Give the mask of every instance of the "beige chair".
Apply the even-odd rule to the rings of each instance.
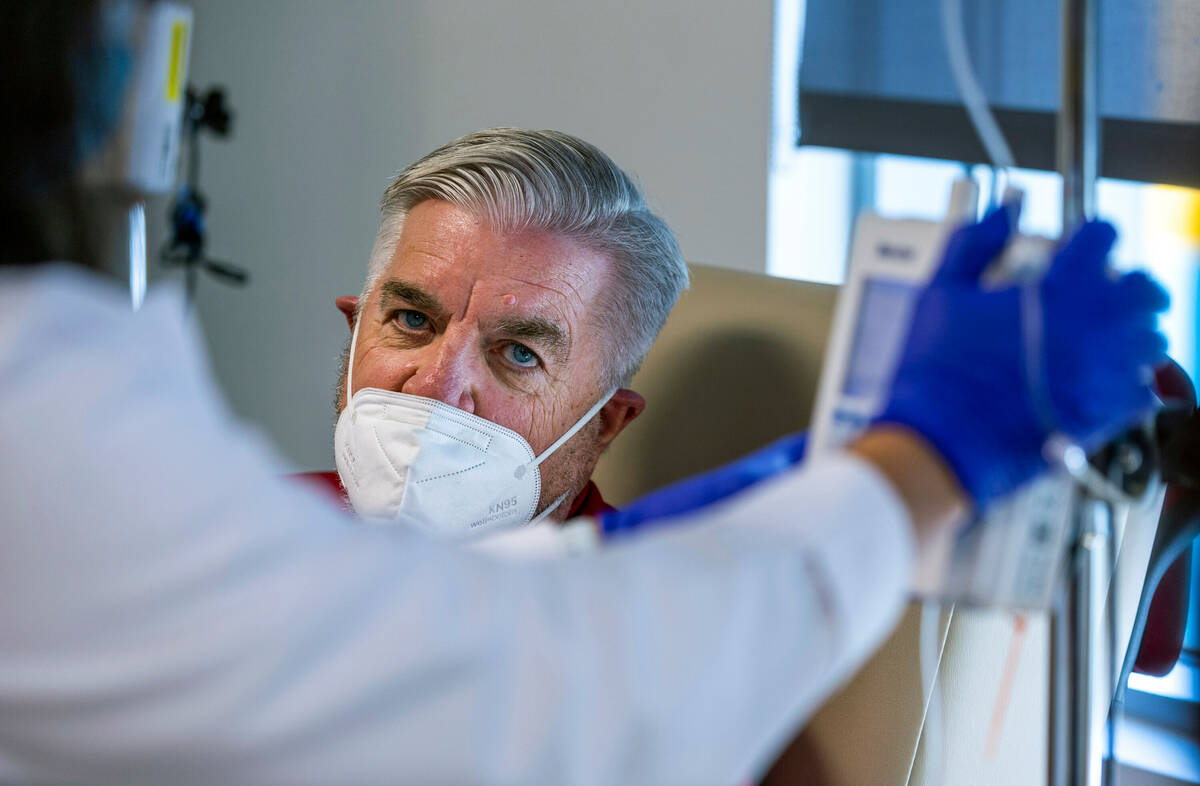
[[[937,767],[927,767],[918,641],[920,605],[912,604],[884,646],[813,717],[791,752],[771,775],[771,783],[890,784],[1033,784],[1046,782],[1048,637],[1045,615],[1033,615],[1019,620],[1011,613],[960,609],[938,630],[946,641],[939,671],[943,719]],[[633,385],[648,401],[647,411],[620,436],[599,466],[595,477],[606,498],[618,505],[656,487],[729,461],[788,432],[804,428],[809,421],[836,297],[836,288],[693,265],[692,289],[680,301]],[[1148,544],[1144,534],[1121,553],[1123,602],[1117,607],[1127,634],[1144,573]],[[941,774],[930,780],[930,768]]]
[[[837,290],[831,287],[693,265],[691,289],[682,296],[632,386],[648,400],[645,412],[624,431],[601,460],[594,477],[606,500],[618,505],[652,489],[731,460],[786,433],[808,426]]]
[[[594,477],[608,501],[618,505],[654,488],[736,458],[788,432],[805,428],[810,418],[837,292],[837,288],[693,265],[691,290],[679,302],[632,386],[647,398],[647,411],[618,438],[599,466]],[[914,754],[923,710],[917,654],[917,606],[912,607],[890,639],[857,676],[814,717],[779,783],[794,782],[796,773],[837,784],[904,784]]]

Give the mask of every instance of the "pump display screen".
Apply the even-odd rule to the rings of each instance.
[[[858,319],[842,393],[851,397],[878,397],[889,383],[904,339],[907,334],[913,307],[919,288],[915,283],[878,278],[865,280],[858,309]]]

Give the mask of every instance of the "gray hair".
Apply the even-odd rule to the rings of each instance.
[[[601,307],[601,325],[611,338],[605,345],[606,385],[627,385],[651,347],[676,300],[688,284],[687,266],[671,229],[647,205],[643,195],[631,178],[597,147],[562,132],[495,128],[469,134],[441,147],[401,171],[386,189],[380,203],[382,218],[371,255],[363,301],[390,264],[407,213],[418,204],[431,199],[449,202],[487,220],[491,228],[507,233],[546,232],[567,237],[609,257],[614,265],[614,286]]]

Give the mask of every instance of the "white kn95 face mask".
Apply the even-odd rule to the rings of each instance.
[[[593,418],[615,392],[613,388],[540,455],[535,455],[529,443],[514,431],[434,399],[366,387],[353,395],[338,418],[335,433],[335,459],[339,477],[357,514],[374,523],[411,525],[437,535],[455,538],[471,537],[531,523],[541,494],[540,464]],[[359,329],[356,321],[347,370],[346,391],[352,391],[353,358]],[[553,512],[565,499],[565,493],[537,517],[538,521]]]

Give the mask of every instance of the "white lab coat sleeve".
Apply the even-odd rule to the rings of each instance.
[[[672,529],[580,559],[516,564],[440,544],[413,533],[357,526],[314,494],[280,479],[280,464],[264,441],[237,424],[218,403],[192,334],[172,315],[180,304],[170,297],[150,302],[136,320],[123,315],[124,304],[67,271],[0,286],[0,500],[0,780],[99,783],[732,784],[751,775],[895,624],[910,573],[914,548],[903,507],[885,482],[862,462],[843,457],[785,476]]]

